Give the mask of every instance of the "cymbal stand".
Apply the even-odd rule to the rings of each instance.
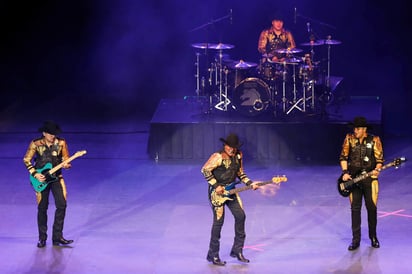
[[[328,115],[326,111],[326,105],[331,102],[332,94],[330,87],[330,66],[331,60],[330,56],[331,50],[331,45],[330,40],[331,42],[331,37],[332,36],[328,35],[326,41],[325,39],[325,44],[327,44],[327,69],[325,83],[325,87],[326,87],[322,94],[320,96],[321,110],[321,114],[322,118],[323,116],[327,117]]]
[[[285,113],[288,114],[295,108],[296,108],[302,112],[305,112],[305,103],[303,103],[303,108],[299,107],[299,105],[302,101],[305,102],[306,102],[305,91],[303,88],[303,98],[299,98],[301,99],[297,100],[296,78],[296,70],[295,66],[298,64],[292,64],[293,66],[293,78],[292,76],[293,84],[293,96],[294,96],[293,100],[293,104],[290,109]]]
[[[219,67],[219,71],[216,70],[216,79],[219,84],[219,101],[215,106],[215,108],[220,110],[223,111],[227,111],[227,107],[231,102],[228,97],[227,90],[228,90],[227,85],[227,76],[228,72],[226,68],[223,68],[222,63],[223,54],[221,48],[219,51],[219,61],[218,65]],[[224,90],[223,88],[223,73],[225,73],[225,81]]]
[[[200,91],[200,59],[200,53],[198,52],[196,52],[196,60],[195,64],[196,68],[196,72],[195,76],[196,80],[196,91],[197,97],[199,97],[201,92]]]
[[[286,96],[286,73],[287,75],[286,66],[286,62],[284,62],[283,64],[283,68],[282,89],[282,101],[283,111],[285,114],[286,110],[287,99]]]

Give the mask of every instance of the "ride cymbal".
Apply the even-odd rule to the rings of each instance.
[[[324,44],[323,40],[320,40],[316,41],[312,41],[299,44],[302,46],[319,46]]]
[[[258,66],[257,65],[257,63],[247,62],[246,62],[243,60],[238,60],[240,61],[236,61],[229,65],[230,68],[237,69],[244,69],[254,67]]]

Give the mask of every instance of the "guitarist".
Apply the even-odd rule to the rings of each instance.
[[[373,172],[373,175],[359,182],[352,187],[349,195],[349,199],[351,207],[352,237],[352,241],[348,248],[350,251],[355,250],[359,247],[361,236],[361,213],[362,199],[364,198],[367,211],[368,221],[369,237],[371,241],[371,246],[375,248],[379,248],[380,244],[377,238],[376,228],[377,226],[377,211],[378,189],[378,176],[384,162],[383,155],[383,147],[379,136],[370,135],[367,131],[370,127],[364,117],[355,117],[353,121],[349,124],[353,126],[353,133],[347,134],[344,140],[339,160],[342,171],[341,179],[345,181],[353,179],[357,176],[365,172]]]
[[[251,181],[244,172],[242,160],[242,153],[239,149],[242,144],[236,134],[229,134],[226,139],[220,138],[223,143],[223,150],[213,153],[201,169],[202,174],[208,183],[208,189],[209,199],[211,199],[211,192],[221,195],[224,193],[226,187],[233,183],[238,179],[247,185],[251,185],[255,189],[259,187]],[[235,236],[233,245],[229,256],[236,258],[242,262],[248,263],[250,261],[245,258],[242,252],[245,240],[245,214],[240,196],[237,193],[230,196],[231,200],[226,200],[222,205],[216,206],[211,204],[213,215],[213,222],[211,230],[211,235],[208,253],[206,259],[216,265],[223,266],[227,263],[221,260],[219,256],[221,231],[224,222],[225,212],[225,205],[228,207],[235,219]]]
[[[38,130],[42,133],[42,137],[32,140],[29,145],[23,161],[29,173],[40,182],[44,182],[47,178],[39,171],[45,164],[50,163],[54,166],[69,158],[69,154],[67,142],[62,138],[56,136],[62,132],[59,125],[51,121],[46,121]],[[66,210],[66,186],[60,169],[54,174],[57,178],[57,182],[49,183],[43,191],[35,193],[38,207],[37,219],[39,238],[37,245],[38,249],[45,247],[47,238],[47,211],[49,203],[49,195],[51,191],[54,198],[56,208],[52,233],[52,239],[53,245],[66,245],[72,243],[74,240],[66,240],[63,236],[63,228]],[[72,164],[68,163],[62,168],[70,168]]]

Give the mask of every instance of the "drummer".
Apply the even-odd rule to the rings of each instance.
[[[283,62],[288,55],[287,51],[296,47],[296,45],[292,33],[284,28],[284,21],[282,15],[276,14],[273,18],[271,23],[271,27],[262,31],[259,37],[258,46],[258,50],[262,55],[262,57],[274,62]],[[282,53],[276,52],[282,49],[284,49]],[[264,62],[267,60],[261,60]],[[285,49],[286,53],[284,53]]]

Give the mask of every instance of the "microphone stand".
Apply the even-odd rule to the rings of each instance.
[[[194,28],[188,31],[191,32],[192,32],[203,29],[209,26],[219,22],[225,19],[233,17],[232,16],[232,11],[230,11],[229,14],[226,15],[216,19],[211,19],[211,21]]]

